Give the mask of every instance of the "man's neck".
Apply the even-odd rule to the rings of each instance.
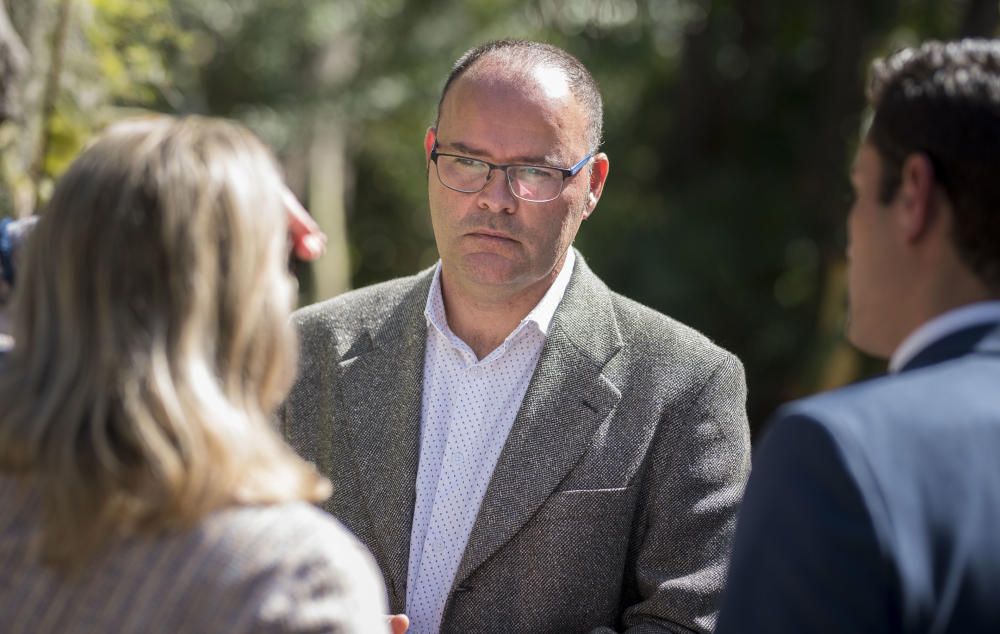
[[[477,358],[482,359],[499,346],[542,299],[557,277],[559,270],[555,270],[548,276],[526,288],[505,292],[501,289],[477,287],[469,288],[455,283],[443,268],[441,274],[441,289],[449,329],[475,352]]]
[[[925,325],[959,308],[981,302],[1000,299],[996,291],[990,288],[963,266],[953,262],[951,266],[937,265],[916,273],[905,286],[909,291],[900,298],[897,315],[893,320],[895,327],[894,344],[885,355],[890,358],[896,356],[903,344]]]
[[[926,276],[930,281],[925,287],[924,292],[915,294],[919,298],[923,298],[913,329],[939,316],[964,306],[980,302],[999,299],[995,290],[991,289],[977,276],[968,271],[964,266],[955,265],[951,267],[939,267],[935,277]]]

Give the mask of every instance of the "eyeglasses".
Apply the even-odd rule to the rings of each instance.
[[[438,152],[436,143],[429,157],[435,164],[439,180],[445,187],[463,193],[476,193],[484,189],[490,180],[494,170],[501,170],[505,173],[507,182],[511,192],[514,196],[525,201],[538,203],[551,201],[558,197],[563,189],[566,179],[573,177],[589,162],[593,154],[588,155],[568,169],[547,166],[510,164],[500,165],[464,156]]]

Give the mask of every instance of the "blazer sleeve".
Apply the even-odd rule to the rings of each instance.
[[[734,355],[726,353],[683,410],[664,413],[647,473],[643,476],[643,507],[638,525],[633,532],[634,579],[626,581],[626,588],[633,586],[631,604],[625,609],[622,626],[627,634],[674,632],[710,632],[713,628],[724,578],[737,509],[750,469],[750,441],[745,409],[746,389],[743,367]]]
[[[820,421],[800,414],[775,419],[754,458],[755,466],[740,515],[728,583],[719,622],[717,634],[779,634],[864,632],[876,634],[889,631],[888,568],[881,554],[872,518],[844,452],[845,448]]]

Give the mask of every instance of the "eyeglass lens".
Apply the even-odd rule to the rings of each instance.
[[[534,166],[512,166],[507,169],[507,178],[512,192],[518,197],[529,201],[542,202],[554,199],[560,194],[563,182],[562,173],[557,170]],[[438,155],[437,162],[438,175],[444,185],[456,190],[470,193],[480,191],[487,183],[490,172],[489,165],[481,161],[464,157]]]

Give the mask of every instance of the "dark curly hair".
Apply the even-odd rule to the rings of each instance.
[[[880,154],[882,171],[879,193],[882,203],[887,205],[895,196],[901,183],[901,168],[906,158],[913,154],[925,154],[932,163],[935,180],[944,190],[953,208],[955,229],[953,238],[960,257],[981,280],[994,290],[1000,290],[1000,40],[967,39],[955,42],[928,42],[918,47],[905,49],[873,63],[867,97],[875,113],[866,138]]]

